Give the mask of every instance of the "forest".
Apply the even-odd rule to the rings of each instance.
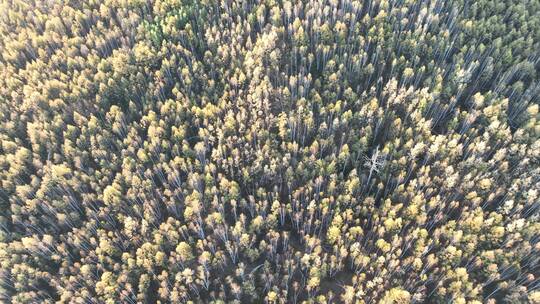
[[[0,303],[172,303],[357,304],[454,303],[461,304],[540,303],[540,0],[10,0],[0,0]]]

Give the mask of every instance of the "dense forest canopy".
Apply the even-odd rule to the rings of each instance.
[[[540,0],[314,0],[292,1],[270,0],[1,0],[0,9],[0,303],[422,303],[540,303],[540,76]]]

